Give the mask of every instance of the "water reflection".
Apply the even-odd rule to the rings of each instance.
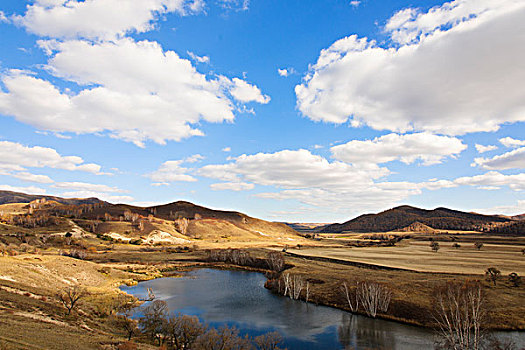
[[[284,338],[285,346],[289,349],[396,349],[410,350],[433,349],[433,334],[427,330],[402,324],[355,315],[336,309],[305,303],[274,295],[264,288],[265,277],[261,274],[237,271],[227,271],[208,269],[200,269],[190,272],[187,276],[180,278],[165,278],[142,282],[135,286],[121,288],[127,292],[140,297],[147,297],[147,288],[152,288],[158,298],[166,301],[171,312],[198,316],[204,322],[215,327],[222,325],[237,326],[242,334],[253,336],[277,330]]]

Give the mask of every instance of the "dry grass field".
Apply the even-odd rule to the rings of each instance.
[[[396,246],[388,247],[336,247],[291,249],[289,251],[300,255],[322,257],[373,264],[377,265],[414,270],[414,271],[468,274],[483,274],[488,267],[496,267],[505,275],[514,272],[525,276],[525,257],[522,253],[523,246],[496,244],[485,244],[480,251],[476,249],[472,243],[461,243],[461,248],[454,248],[452,242],[439,242],[440,249],[436,252],[431,251],[428,241],[406,240]]]

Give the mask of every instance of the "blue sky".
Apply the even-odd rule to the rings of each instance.
[[[342,221],[363,213],[380,211],[403,203],[429,208],[441,206],[486,213],[516,214],[525,212],[525,22],[525,3],[517,0],[396,1],[152,0],[36,0],[27,2],[6,0],[0,6],[0,189],[75,197],[95,196],[109,201],[146,205],[183,200],[214,208],[236,210],[269,220],[315,222]]]

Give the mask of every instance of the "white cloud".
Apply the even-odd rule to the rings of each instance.
[[[413,163],[419,159],[426,165],[441,163],[445,157],[457,155],[468,147],[458,139],[453,137],[433,135],[428,133],[418,133],[401,135],[393,133],[370,140],[354,140],[344,144],[332,147],[331,151],[334,158],[348,163],[373,163],[378,164],[398,160],[407,164]]]
[[[30,32],[44,37],[63,38],[114,39],[125,35],[131,32],[141,33],[154,29],[154,23],[161,15],[174,12],[183,15],[202,11],[204,4],[203,0],[186,1],[182,0],[90,0],[83,1],[72,0],[37,0],[32,4],[27,6],[26,13],[22,16],[14,16],[14,22],[24,27]]]
[[[201,63],[210,63],[210,57],[208,56],[199,56],[190,51],[187,51],[188,55],[191,57],[194,62]]]
[[[6,16],[4,12],[2,11],[0,11],[0,23],[9,23],[10,21]]]
[[[525,191],[525,173],[523,173],[512,175],[505,175],[495,171],[491,171],[484,174],[468,177],[462,177],[455,180],[454,179],[454,183],[458,185],[465,185],[476,186],[482,189],[489,189],[491,190],[498,189],[502,186],[507,186],[511,189],[515,191]]]
[[[307,150],[302,149],[298,150],[285,150],[274,153],[260,153],[253,155],[243,155],[236,157],[234,162],[225,164],[205,166],[199,169],[198,174],[202,176],[230,182],[248,182],[266,186],[273,186],[281,188],[312,188],[321,187],[337,190],[371,184],[371,179],[376,179],[390,174],[388,169],[379,167],[375,165],[357,166],[339,162],[330,162],[320,156],[312,154]]]
[[[216,191],[221,190],[244,191],[254,189],[255,185],[251,183],[235,182],[226,182],[224,183],[219,183],[211,184],[210,187],[211,189]]]
[[[23,172],[25,167],[36,168],[42,168],[44,167],[74,171],[82,171],[99,174],[101,169],[100,165],[89,163],[85,163],[81,157],[75,156],[62,156],[55,150],[51,148],[36,146],[32,147],[9,141],[0,141],[0,169],[8,169],[12,171],[18,171]]]
[[[204,159],[205,159],[205,157],[199,154],[195,154],[186,158],[185,158],[184,162],[189,163],[195,163],[200,161]]]
[[[19,179],[20,179],[27,182],[32,182],[45,184],[48,183],[52,183],[54,182],[49,176],[45,175],[34,174],[27,172],[16,172],[18,173],[5,174]]]
[[[224,152],[231,152],[231,147],[225,147],[221,150]]]
[[[95,184],[79,182],[58,182],[52,185],[53,188],[66,189],[88,192],[102,192],[106,193],[127,192],[116,187],[111,187],[106,185],[100,184]]]
[[[350,5],[355,8],[359,7],[359,6],[361,3],[361,1],[356,0],[352,0],[351,2],[350,0]]]
[[[522,148],[515,149],[509,152],[489,158],[475,158],[472,166],[478,166],[490,170],[501,170],[512,169],[516,168],[521,169],[525,168],[525,147],[520,147]]]
[[[225,77],[210,79],[196,71],[189,60],[181,59],[174,51],[163,51],[159,43],[147,41],[136,42],[131,39],[123,39],[114,42],[92,43],[84,41],[51,42],[46,41],[39,44],[55,53],[50,59],[48,66],[49,71],[56,76],[79,84],[83,89],[77,93],[61,91],[50,82],[33,76],[25,72],[13,71],[2,77],[6,92],[0,91],[0,113],[13,116],[18,120],[40,129],[56,132],[91,133],[107,132],[112,137],[132,142],[142,147],[148,139],[163,145],[168,139],[177,141],[192,136],[203,135],[202,131],[191,126],[203,120],[210,122],[234,121],[235,101],[268,103],[269,97],[262,95],[257,87],[237,78],[231,80]]]
[[[506,147],[516,147],[525,146],[525,140],[520,140],[514,139],[510,137],[507,137],[499,139],[499,142],[505,146]]]
[[[497,130],[501,124],[525,121],[525,33],[525,2],[518,0],[456,0],[421,14],[415,9],[407,9],[393,16],[385,28],[395,43],[393,47],[382,47],[374,41],[352,35],[337,41],[327,49],[322,50],[319,58],[301,84],[296,86],[297,106],[303,114],[313,120],[340,124],[350,120],[353,126],[364,124],[378,130],[389,130],[399,132],[418,130],[451,135]]]
[[[218,4],[223,8],[228,10],[241,11],[245,11],[249,9],[250,0],[217,0]]]
[[[262,104],[266,104],[270,102],[270,97],[262,94],[260,89],[256,86],[250,84],[245,81],[238,78],[233,78],[233,84],[230,92],[233,97],[239,101],[244,102],[257,102]]]
[[[278,68],[277,70],[279,75],[282,77],[288,77],[290,75],[295,74],[297,73],[295,69],[293,68],[281,68],[283,69]]]
[[[0,190],[6,191],[19,192],[30,194],[45,194],[46,190],[44,189],[32,186],[26,187],[22,187],[6,185],[1,185],[0,183]]]
[[[490,151],[498,149],[498,147],[494,145],[487,145],[475,144],[475,146],[476,150],[480,153],[484,153]]]
[[[149,178],[156,182],[151,185],[158,186],[162,186],[174,182],[195,182],[198,180],[192,176],[187,174],[191,170],[180,165],[189,161],[185,160],[181,160],[167,161],[162,164],[156,171],[146,175]]]
[[[287,77],[289,75],[289,71],[288,70],[284,68],[285,69],[278,69],[278,74],[283,77]]]
[[[83,191],[72,191],[70,192],[63,192],[58,196],[69,198],[89,198],[94,197],[106,201],[114,203],[122,203],[129,202],[134,200],[134,198],[130,196],[125,196],[108,194],[107,192]]]
[[[525,213],[525,200],[518,200],[516,204],[514,205],[496,206],[488,208],[478,209],[474,209],[474,211],[480,213],[490,215],[498,214],[511,215],[519,215]]]

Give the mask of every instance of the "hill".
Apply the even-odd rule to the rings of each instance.
[[[525,220],[523,219],[519,219],[521,220],[517,220],[513,221],[494,227],[487,231],[490,233],[504,234],[515,235],[525,235]]]
[[[481,231],[490,229],[498,225],[511,221],[510,219],[498,216],[492,216],[458,211],[446,208],[437,208],[433,210],[422,209],[405,205],[390,209],[377,214],[366,214],[341,224],[335,224],[329,225],[322,229],[321,232],[328,233],[340,233],[345,231],[362,232],[384,232],[398,230],[417,222],[426,225],[433,229],[450,230],[475,231]]]
[[[105,203],[105,202],[96,198],[85,198],[81,199],[75,198],[64,198],[52,196],[44,195],[32,195],[18,192],[6,191],[0,190],[0,205],[4,204],[17,203],[29,203],[38,200],[46,199],[44,200],[48,201],[52,201],[67,205],[94,204],[101,203]]]
[[[284,224],[257,219],[239,212],[231,211],[215,210],[184,201],[179,201],[159,206],[141,207],[124,204],[113,204],[93,198],[85,199],[68,199],[50,196],[42,196],[2,191],[0,198],[10,204],[0,204],[0,212],[6,216],[2,219],[6,225],[34,228],[40,225],[50,232],[56,226],[56,231],[63,231],[64,223],[69,222],[70,227],[77,227],[85,232],[124,241],[140,241],[144,243],[189,243],[195,240],[204,240],[216,243],[262,241],[287,242],[301,238],[296,231]],[[15,199],[23,202],[21,204],[14,204]]]
[[[416,221],[416,222],[413,223],[403,228],[397,230],[395,231],[402,232],[407,232],[426,233],[435,233],[438,231],[426,225]]]

